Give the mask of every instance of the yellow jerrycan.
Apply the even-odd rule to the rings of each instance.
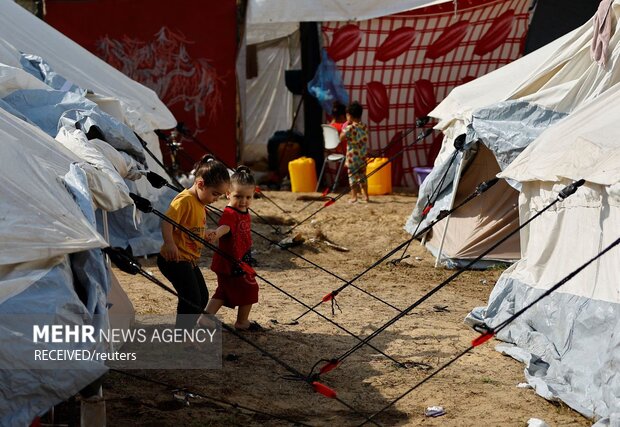
[[[368,178],[368,191],[369,195],[383,195],[392,193],[391,170],[391,163],[388,163],[386,166],[380,167],[388,162],[388,158],[370,158],[366,170],[366,175],[374,174]],[[372,173],[379,168],[381,168],[378,172]]]
[[[288,168],[291,185],[291,192],[314,192],[317,184],[317,179],[314,159],[306,157],[301,157],[288,163]]]

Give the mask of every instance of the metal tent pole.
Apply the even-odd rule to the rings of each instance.
[[[448,209],[452,209],[456,196],[460,179],[461,174],[465,163],[465,152],[463,152],[459,164],[455,178],[453,182],[453,189],[450,202]],[[442,252],[449,223],[451,215],[447,217],[445,222],[437,255],[434,267],[437,268],[439,265],[442,256]]]

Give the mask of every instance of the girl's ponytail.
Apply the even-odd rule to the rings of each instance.
[[[243,186],[255,186],[255,180],[252,174],[250,169],[246,166],[240,164],[235,170],[231,177],[231,183]]]
[[[196,165],[199,166],[203,164],[205,164],[211,161],[215,161],[216,160],[214,156],[210,154],[205,154],[197,163]]]
[[[206,154],[197,162],[194,168],[195,170],[194,174],[196,178],[202,178],[206,186],[218,186],[224,183],[230,183],[230,177],[228,170],[224,164],[217,160],[211,154]]]

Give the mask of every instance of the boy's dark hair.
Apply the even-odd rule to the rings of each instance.
[[[363,108],[361,104],[357,101],[353,101],[355,102],[350,103],[346,110],[346,111],[352,118],[357,119],[361,119]]]
[[[230,177],[228,170],[224,164],[217,160],[211,155],[204,155],[199,162],[197,162],[194,168],[195,169],[194,176],[197,178],[202,178],[206,186],[213,187],[218,186],[221,184],[225,184],[230,183]]]
[[[336,101],[333,103],[331,115],[335,118],[339,118],[345,115],[346,113],[346,106],[340,102]]]
[[[255,180],[252,174],[250,169],[246,166],[240,165],[235,170],[231,177],[232,184],[236,184],[242,186],[255,186]]]

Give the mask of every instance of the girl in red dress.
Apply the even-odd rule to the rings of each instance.
[[[255,192],[255,181],[249,169],[244,166],[239,166],[231,177],[231,185],[227,197],[229,201],[219,221],[219,226],[210,237],[213,241],[219,239],[219,249],[229,256],[223,256],[218,253],[214,253],[211,268],[217,275],[218,286],[206,308],[206,312],[211,315],[215,314],[223,306],[231,308],[238,307],[238,313],[234,327],[238,330],[253,330],[262,329],[257,323],[249,321],[249,315],[253,304],[258,303],[258,285],[254,277],[244,272],[232,259],[248,263],[252,263],[251,254],[252,241],[251,234],[251,219],[248,211]]]

